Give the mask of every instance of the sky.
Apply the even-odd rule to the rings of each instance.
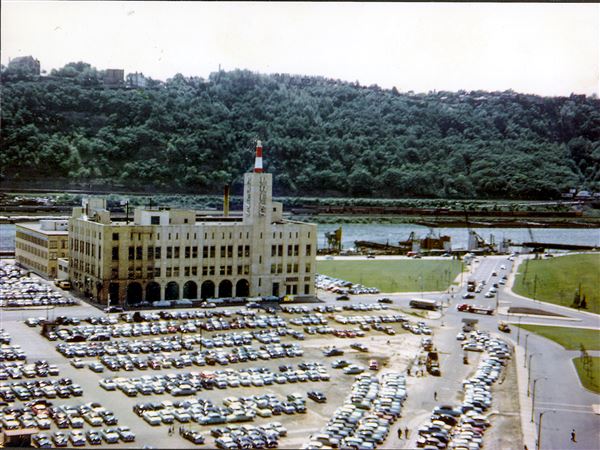
[[[509,89],[519,92],[553,96],[576,94],[598,95],[600,82],[600,4],[496,3],[373,3],[171,2],[7,1],[1,0],[1,61],[5,66],[11,57],[33,55],[47,72],[73,61],[85,61],[99,69],[122,68],[128,73],[137,71],[156,79],[166,80],[177,73],[205,78],[220,67],[224,70],[245,69],[262,73],[286,73],[321,76],[389,88],[395,87],[402,92],[476,90],[501,91]]]

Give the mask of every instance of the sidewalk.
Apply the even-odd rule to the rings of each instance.
[[[519,398],[521,421],[521,426],[523,438],[523,443],[531,450],[535,449],[536,439],[536,424],[531,422],[531,407],[532,405],[531,398],[527,396],[527,369],[523,367],[524,353],[523,348],[515,344],[514,361],[517,373],[518,393]]]

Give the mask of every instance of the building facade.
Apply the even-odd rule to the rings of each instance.
[[[8,64],[9,69],[19,70],[35,75],[40,75],[40,61],[36,59],[31,56],[24,56],[22,57],[17,57],[10,60]]]
[[[257,156],[254,172],[245,174],[243,211],[241,216],[197,217],[196,212],[187,210],[138,208],[134,212],[133,221],[112,221],[104,200],[92,199],[79,208],[75,208],[69,223],[70,254],[69,273],[73,288],[103,304],[132,304],[165,300],[240,297],[298,295],[314,295],[317,243],[317,225],[283,219],[282,204],[272,201],[272,174],[262,173],[262,156]],[[262,148],[257,146],[257,155],[262,153]]]
[[[38,223],[16,223],[15,254],[16,262],[22,266],[43,276],[50,279],[57,278],[58,270],[57,259],[68,257],[68,221],[64,220],[43,220]]]

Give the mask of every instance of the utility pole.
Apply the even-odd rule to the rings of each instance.
[[[536,301],[536,297],[537,283],[537,274],[535,274],[534,277],[533,298],[534,302]]]
[[[540,353],[537,353],[529,355],[528,375],[527,391],[527,395],[529,398],[530,394],[530,388],[531,370],[531,361],[532,357],[539,354]]]
[[[545,377],[538,377],[540,378],[536,378],[533,383],[532,396],[532,406],[531,421],[533,424],[534,420],[535,403],[536,387],[536,383],[541,379],[548,379]]]
[[[520,340],[520,327],[522,316],[520,316],[518,320],[518,324],[517,339],[517,343],[519,346]]]
[[[524,367],[526,367],[527,349],[528,343],[528,339],[530,335],[531,334],[527,334],[525,338],[525,348],[524,363]]]
[[[538,434],[536,450],[540,450],[541,448],[541,437],[542,425],[542,421],[543,415],[547,412],[551,412],[553,413],[557,411],[551,410],[548,411],[546,411],[540,412],[539,416],[538,425]]]

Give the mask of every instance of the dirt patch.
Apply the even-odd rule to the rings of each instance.
[[[535,308],[519,307],[511,307],[507,310],[509,314],[521,314],[538,315],[547,316],[564,317],[568,317],[563,315],[543,310]]]
[[[499,381],[493,385],[492,390],[493,394],[492,413],[490,413],[490,418],[492,425],[485,434],[485,449],[492,450],[516,449],[523,448],[523,439],[521,427],[520,412],[517,381],[516,364],[513,357],[507,365],[504,370]]]

